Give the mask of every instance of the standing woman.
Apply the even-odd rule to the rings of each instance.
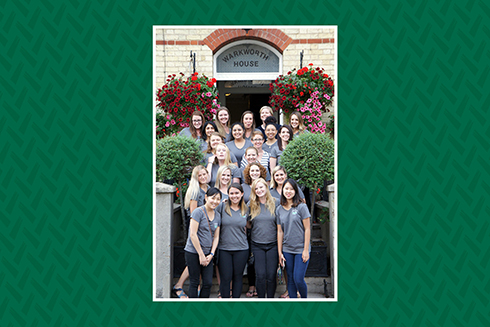
[[[229,141],[230,137],[230,114],[229,110],[225,106],[221,106],[217,111],[216,114],[215,123],[217,127],[217,131],[221,134],[225,141]]]
[[[184,249],[186,262],[189,272],[190,284],[188,294],[190,298],[209,298],[212,284],[213,270],[213,261],[214,254],[219,242],[219,237],[221,221],[220,213],[214,211],[221,201],[221,192],[216,188],[212,187],[206,192],[205,199],[205,204],[192,212],[190,222],[188,239]],[[202,277],[202,289],[198,295],[198,285]]]
[[[278,262],[277,222],[275,211],[280,202],[271,196],[266,182],[263,178],[259,178],[252,183],[252,191],[249,204],[250,212],[250,220],[248,226],[251,230],[251,244],[252,252],[255,258],[256,287],[259,298],[274,298],[276,287],[276,274]]]
[[[201,151],[204,152],[206,151],[208,147],[208,143],[207,141],[211,134],[218,131],[216,126],[214,122],[210,121],[206,121],[203,126],[203,133],[204,131],[202,138],[203,142],[201,144]]]
[[[262,146],[263,150],[270,154],[272,154],[274,148],[278,148],[277,138],[276,137],[278,129],[277,130],[276,124],[272,123],[268,123],[265,128],[266,140],[263,144]]]
[[[278,145],[278,147],[272,150],[270,161],[270,166],[271,170],[273,170],[279,162],[279,160],[280,156],[286,147],[289,142],[293,139],[293,132],[290,126],[286,125],[282,125],[279,129],[278,133],[279,137],[277,141]]]
[[[239,167],[246,149],[250,146],[254,146],[253,145],[250,140],[244,139],[244,135],[245,129],[243,124],[237,122],[232,125],[231,130],[232,134],[231,135],[231,139],[228,143],[227,141],[226,144],[230,150],[230,152],[234,154],[236,158],[238,163],[238,167]]]
[[[230,282],[232,282],[232,298],[239,298],[241,294],[243,286],[243,273],[249,254],[249,246],[247,240],[246,225],[247,223],[248,209],[243,199],[243,189],[239,184],[233,183],[228,188],[228,199],[221,207],[220,215],[222,220],[221,225],[219,248],[220,255],[218,264],[221,278],[220,288],[220,292],[223,298],[228,298],[230,295]]]
[[[201,112],[196,110],[192,113],[190,126],[183,129],[178,135],[189,136],[195,139],[195,140],[199,140],[201,139],[203,135],[203,131],[202,127],[205,120],[204,116]]]
[[[254,116],[253,112],[249,111],[246,111],[242,114],[241,119],[241,123],[243,124],[244,128],[244,133],[243,138],[250,141],[251,137],[252,137],[252,133],[255,129],[255,125]]]
[[[185,209],[188,210],[188,214],[191,215],[195,209],[199,207],[204,205],[205,195],[208,189],[208,183],[209,175],[207,171],[203,166],[199,165],[194,168],[189,182],[189,186],[187,191],[185,195],[184,206]],[[183,290],[183,286],[189,275],[188,267],[186,266],[179,279],[177,283],[173,287],[172,292],[179,298],[187,298],[187,296]],[[186,216],[186,225],[189,229],[190,222]]]
[[[281,205],[276,209],[277,223],[277,231],[278,253],[280,264],[286,267],[288,277],[287,286],[290,298],[296,298],[298,290],[302,298],[307,298],[307,285],[305,281],[305,276],[309,261],[311,248],[310,241],[310,215],[308,207],[300,200],[297,183],[292,179],[288,179],[283,188],[283,192],[281,196]]]
[[[304,121],[300,112],[296,111],[294,111],[290,116],[289,122],[291,127],[293,131],[293,137],[295,137],[302,134],[306,132],[308,132],[304,124]]]
[[[217,176],[216,181],[214,186],[219,189],[222,194],[222,202],[228,199],[228,187],[231,185],[232,181],[231,174],[231,170],[229,166],[224,165],[219,168],[217,172]]]
[[[261,121],[262,121],[262,125],[261,125],[256,129],[258,130],[262,133],[264,138],[266,137],[265,132],[266,125],[265,121],[267,117],[269,117],[273,115],[273,111],[271,107],[267,106],[262,106],[259,112]]]
[[[239,182],[241,174],[238,168],[232,164],[230,157],[230,152],[228,148],[225,144],[220,143],[216,147],[216,156],[209,157],[207,165],[207,170],[210,176],[210,180],[209,181],[210,185],[215,185],[218,169],[223,166],[229,166],[232,171],[232,176],[233,182]]]

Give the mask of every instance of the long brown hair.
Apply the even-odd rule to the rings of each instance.
[[[231,118],[230,112],[229,111],[227,107],[223,106],[222,106],[217,110],[216,115],[215,120],[214,120],[219,133],[225,138],[226,136],[226,132],[223,125],[219,120],[218,116],[221,111],[225,110],[228,114],[228,118],[227,127],[230,128],[231,124],[230,122]]]
[[[243,196],[244,191],[241,185],[237,183],[233,183],[228,187],[227,191],[228,195],[231,188],[235,188],[239,190],[242,194],[239,204],[241,215],[244,216],[246,215],[249,209],[247,205],[245,203]],[[232,216],[231,215],[230,205],[231,201],[228,197],[228,201],[226,201],[225,206],[225,211],[228,215]]]
[[[203,134],[203,127],[205,120],[203,113],[197,110],[193,112],[191,116],[191,120],[190,124],[189,129],[193,138],[196,139],[197,139],[197,130],[196,130],[192,121],[192,117],[197,116],[201,117],[202,120],[201,125],[200,131],[201,133],[201,138]]]

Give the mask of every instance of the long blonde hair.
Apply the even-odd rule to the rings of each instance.
[[[230,167],[228,165],[224,165],[220,167],[219,168],[216,176],[215,187],[218,188],[221,192],[221,177],[224,171],[228,169],[229,171],[230,169],[230,180],[226,186],[227,187],[229,187],[231,185],[232,181],[232,174],[231,176],[232,171]]]
[[[196,198],[200,191],[200,185],[198,180],[198,176],[201,171],[203,170],[208,171],[201,165],[197,165],[199,166],[194,167],[189,184],[185,197],[184,208],[187,209],[189,208],[191,199]]]
[[[299,123],[298,128],[298,132],[299,134],[303,134],[304,133],[306,129],[302,115],[297,111],[293,111],[295,112],[292,112],[289,118],[289,124],[293,130],[293,134],[294,132],[294,130],[291,125],[291,119],[294,114],[298,119]]]
[[[255,192],[256,185],[259,183],[263,183],[265,187],[266,191],[266,201],[265,205],[268,211],[273,215],[275,214],[275,200],[270,193],[269,189],[266,182],[263,178],[258,178],[253,182],[251,187],[250,202],[250,206],[251,220],[260,214],[260,201]]]
[[[217,147],[224,146],[226,149],[226,153],[225,158],[224,165],[228,165],[232,164],[232,163],[230,155],[230,151],[227,145],[223,143],[221,143],[216,146],[216,150],[219,148]],[[217,155],[215,153],[215,158],[214,163],[219,165],[219,163]]]
[[[230,120],[231,122],[231,116],[229,111],[227,107],[223,106],[222,106],[217,110],[216,114],[215,119],[214,121],[218,129],[219,134],[224,138],[226,137],[226,132],[223,125],[219,120],[218,116],[220,112],[224,110],[227,111],[228,115],[228,120],[227,124],[226,124],[229,129],[231,125]]]

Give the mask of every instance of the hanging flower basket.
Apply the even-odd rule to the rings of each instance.
[[[177,78],[176,74],[169,75],[165,85],[158,89],[156,93],[157,104],[156,125],[156,137],[161,138],[171,135],[175,135],[183,128],[189,126],[192,114],[196,110],[201,111],[204,115],[206,120],[211,120],[219,107],[218,100],[218,92],[215,85],[216,79],[210,79],[204,75],[199,76],[196,72],[191,77],[185,78],[183,73],[180,73],[181,76]]]
[[[289,71],[286,75],[280,75],[274,82],[270,84],[271,95],[269,101],[270,106],[276,111],[281,109],[287,118],[293,111],[297,111],[301,112],[305,125],[310,132],[325,133],[327,127],[321,120],[323,113],[330,112],[328,108],[332,103],[334,95],[334,81],[324,72],[323,68],[318,67],[314,68],[312,62],[306,67],[301,68],[303,69]]]

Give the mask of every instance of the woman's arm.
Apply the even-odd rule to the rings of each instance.
[[[283,245],[283,232],[282,228],[280,224],[277,224],[277,241],[278,251],[279,263],[283,268],[286,260],[282,253]]]
[[[273,157],[270,157],[270,170],[272,171],[276,166],[277,162],[277,158]]]
[[[215,252],[218,246],[220,234],[220,227],[217,227],[214,234],[213,242],[212,246],[211,253],[215,254]],[[214,255],[208,254],[210,255],[206,256],[206,261],[207,259],[208,265],[212,260]]]
[[[309,254],[310,236],[311,232],[310,227],[310,217],[303,219],[303,223],[305,236],[304,243],[304,249],[302,255],[303,262],[306,263],[309,259]]]
[[[190,225],[189,227],[190,231],[190,235],[191,241],[199,256],[200,264],[204,266],[208,266],[208,263],[200,245],[199,239],[197,235],[197,231],[199,226],[198,222],[192,218],[190,220]]]
[[[189,208],[191,214],[197,207],[197,200],[190,200],[190,203]]]

